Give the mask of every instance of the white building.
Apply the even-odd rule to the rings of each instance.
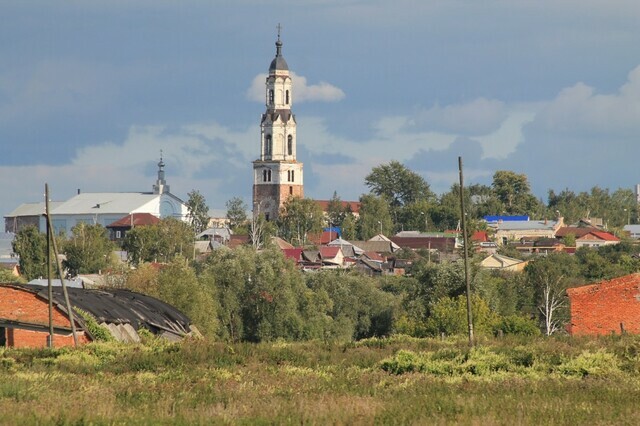
[[[74,226],[80,223],[95,224],[106,226],[128,215],[135,213],[148,213],[160,218],[172,217],[186,221],[188,210],[186,205],[181,199],[170,193],[170,187],[166,183],[164,175],[164,163],[161,157],[158,166],[158,176],[152,192],[79,193],[65,202],[50,203],[50,214],[55,233],[63,232],[69,234]],[[46,232],[46,220],[44,216],[44,203],[37,203],[35,208],[38,212],[38,226],[41,232]],[[5,223],[19,222],[19,217],[15,215],[10,217],[5,217]],[[19,207],[15,212],[26,211],[32,216],[34,209],[23,209]]]

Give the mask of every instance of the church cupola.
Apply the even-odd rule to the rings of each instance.
[[[163,161],[162,152],[161,150],[160,160],[157,165],[158,165],[157,180],[153,187],[153,193],[155,194],[170,193],[170,186],[166,184],[165,177],[165,172],[164,170],[165,164]]]

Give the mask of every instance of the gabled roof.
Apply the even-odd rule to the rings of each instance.
[[[133,192],[129,193],[82,193],[75,196],[50,211],[55,215],[65,215],[78,214],[82,215],[93,214],[116,214],[126,212],[131,212],[162,196],[160,194]]]
[[[352,243],[366,252],[391,253],[401,248],[391,241],[385,241],[381,240],[377,241],[353,241]]]
[[[44,214],[45,210],[45,202],[38,202],[36,203],[26,203],[22,204],[12,211],[12,212],[5,216],[5,218],[13,217],[28,216],[40,216]],[[49,201],[49,207],[52,212],[59,206],[64,202],[57,202]]]
[[[542,220],[538,221],[510,221],[498,222],[496,225],[498,231],[521,230],[552,230],[558,225],[558,221],[548,220]]]
[[[599,239],[606,241],[620,241],[620,239],[614,235],[608,232],[600,231],[592,231],[587,234],[582,236],[581,238],[583,238],[587,235],[592,235],[598,238]]]
[[[134,213],[125,216],[118,220],[106,226],[107,228],[124,227],[128,227],[145,226],[152,225],[156,224],[160,222],[159,218],[149,213]]]
[[[558,230],[555,234],[557,238],[562,238],[566,236],[571,234],[578,238],[583,236],[590,232],[595,231],[600,231],[600,229],[595,227],[589,227],[591,226],[585,227],[566,226],[558,229]]]
[[[523,263],[527,263],[526,261],[497,254],[492,254],[481,261],[480,265],[485,268],[492,269],[502,269],[512,267],[519,264]]]
[[[303,249],[301,248],[289,248],[285,249],[281,249],[286,258],[290,258],[294,260],[297,263],[301,261],[302,261],[302,255]]]
[[[288,249],[292,249],[296,248],[294,246],[283,239],[279,237],[272,237],[272,241],[276,246],[282,250]]]
[[[319,250],[321,258],[324,259],[329,259],[334,258],[339,255],[341,251],[340,247],[330,246],[321,246]]]
[[[341,201],[341,205],[343,209],[350,207],[351,212],[358,214],[360,209],[361,203],[357,201]],[[329,206],[330,200],[314,200],[318,206],[319,205],[323,212],[327,212]]]
[[[364,250],[348,241],[340,238],[339,238],[330,242],[327,246],[336,246],[344,248],[345,247],[352,247],[353,249],[354,254],[358,256],[365,252],[364,251]]]
[[[385,258],[377,253],[376,252],[372,252],[368,251],[364,253],[363,256],[372,261],[381,263],[385,261]]]

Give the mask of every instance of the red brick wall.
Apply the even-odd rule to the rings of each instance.
[[[10,287],[0,286],[0,318],[8,320],[17,321],[44,326],[48,330],[48,302],[28,291]],[[42,332],[18,329],[7,329],[7,346],[22,347],[46,347],[48,331]],[[70,321],[65,314],[54,306],[53,317],[54,326],[70,328]],[[73,338],[70,332],[68,335],[54,334],[54,347],[73,345]],[[77,330],[79,343],[86,343],[91,341],[82,330]]]
[[[621,322],[626,332],[640,334],[640,274],[634,274],[596,284],[567,290],[570,301],[571,318],[569,328],[569,332],[573,335],[602,335],[614,333],[621,334]]]

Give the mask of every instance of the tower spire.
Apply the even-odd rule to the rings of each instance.
[[[280,23],[278,23],[277,28],[277,40],[275,44],[276,44],[276,57],[280,57],[283,55],[281,54],[282,44],[283,44],[280,38],[281,34],[281,28],[282,28]]]

